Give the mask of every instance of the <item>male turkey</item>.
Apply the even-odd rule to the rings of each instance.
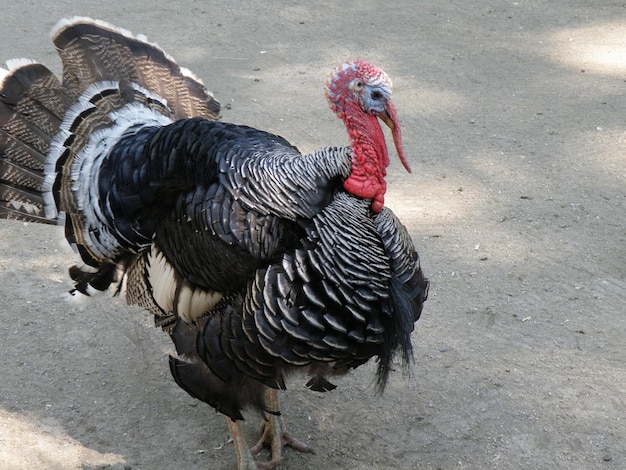
[[[172,376],[185,391],[225,414],[237,449],[239,469],[272,468],[279,464],[284,443],[301,450],[309,449],[283,430],[276,391],[285,388],[285,377],[295,371],[306,375],[312,391],[335,389],[328,377],[343,374],[376,356],[378,384],[384,388],[395,352],[407,363],[412,351],[410,336],[429,288],[407,230],[384,204],[387,149],[378,117],[390,126],[398,154],[408,171],[395,109],[390,100],[392,83],[382,70],[362,60],[340,65],[329,77],[325,91],[332,109],[345,124],[352,144],[347,147],[328,147],[304,156],[283,138],[253,128],[218,122],[219,104],[198,79],[146,39],[100,21],[78,18],[61,21],[51,33],[64,65],[61,82],[43,65],[22,59],[10,61],[0,77],[0,216],[4,218],[64,225],[66,237],[83,261],[70,269],[76,296],[106,290],[119,281],[116,292],[124,292],[128,302],[148,309],[173,340],[179,357],[169,357]],[[266,422],[260,442],[250,450],[245,443],[239,423],[244,407],[260,410]],[[252,457],[266,444],[272,447],[272,461],[256,463]]]

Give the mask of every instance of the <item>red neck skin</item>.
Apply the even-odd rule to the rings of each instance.
[[[345,104],[346,108],[343,114],[346,127],[353,148],[352,165],[352,172],[344,184],[344,188],[350,193],[363,198],[372,199],[372,211],[377,213],[381,211],[384,205],[384,198],[386,190],[386,169],[389,164],[389,158],[384,135],[377,117],[363,112],[358,103],[351,100]]]

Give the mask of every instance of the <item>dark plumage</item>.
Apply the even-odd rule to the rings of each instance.
[[[361,60],[341,65],[330,76],[326,91],[332,109],[345,124],[352,143],[350,147],[328,147],[304,156],[283,138],[253,128],[218,122],[219,104],[192,73],[182,69],[157,46],[102,22],[79,18],[61,21],[52,34],[64,64],[62,82],[42,65],[23,60],[10,62],[0,79],[0,217],[64,225],[67,240],[78,251],[83,263],[69,269],[77,296],[105,290],[119,280],[128,301],[148,309],[173,340],[178,356],[169,358],[172,375],[184,390],[228,416],[242,468],[256,468],[238,427],[244,408],[258,409],[267,415],[266,433],[254,450],[276,438],[303,451],[308,449],[282,430],[275,390],[285,388],[285,376],[296,371],[309,375],[308,388],[322,392],[335,388],[328,378],[348,372],[374,357],[378,358],[378,384],[384,388],[396,352],[408,363],[412,352],[410,336],[429,288],[407,230],[384,204],[387,150],[378,117],[390,126],[399,155],[406,167],[395,109],[390,100],[392,83],[382,70]],[[271,462],[259,465],[268,469],[280,463],[280,444]]]

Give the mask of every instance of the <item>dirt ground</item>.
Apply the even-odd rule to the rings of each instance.
[[[390,168],[388,203],[408,226],[433,284],[429,301],[414,333],[415,363],[409,378],[397,371],[383,397],[374,393],[372,364],[342,379],[337,391],[315,395],[296,378],[283,396],[283,412],[292,432],[316,448],[315,456],[287,450],[282,469],[626,469],[626,8],[623,1],[370,1],[155,1],[75,1],[4,3],[0,20],[0,58],[29,57],[61,69],[47,33],[61,16],[94,16],[148,36],[202,78],[225,106],[223,120],[256,126],[285,136],[304,151],[347,142],[342,125],[327,109],[321,86],[332,67],[345,59],[363,57],[383,67],[394,80],[394,99],[403,124],[404,145],[415,172],[409,176],[395,160]],[[63,301],[73,256],[56,228],[0,221],[0,469],[232,469],[236,464],[224,418],[180,390],[170,377],[167,362],[169,339],[152,325],[150,315],[108,297],[81,308]],[[250,415],[246,427],[250,442],[256,437],[258,418]]]

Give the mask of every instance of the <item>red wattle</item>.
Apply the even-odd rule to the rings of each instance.
[[[344,188],[349,192],[359,197],[371,199],[375,197],[379,194],[381,189],[379,185],[375,184],[375,182],[370,179],[363,178],[356,175],[351,175],[344,183]]]
[[[377,117],[373,114],[364,113],[359,103],[355,100],[345,102],[344,120],[351,142],[353,151],[352,156],[352,170],[350,175],[344,183],[345,190],[361,198],[372,199],[372,210],[379,213],[383,208],[386,189],[385,174],[389,161],[387,148],[384,135]]]
[[[377,213],[381,212],[384,206],[384,193],[382,193],[375,199],[372,202],[371,208],[373,212]]]
[[[382,209],[384,204],[384,197],[386,190],[386,184],[384,180],[380,181],[373,178],[353,173],[349,178],[344,181],[344,186],[345,190],[356,196],[367,199],[372,199],[372,210],[379,213]]]

